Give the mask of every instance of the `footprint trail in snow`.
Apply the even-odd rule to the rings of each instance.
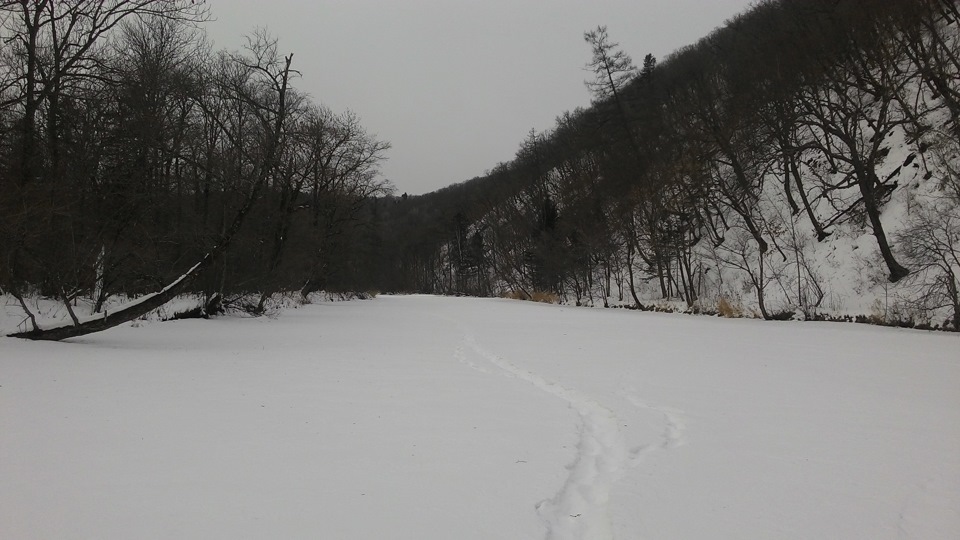
[[[611,488],[631,463],[630,455],[619,427],[621,423],[612,411],[576,391],[547,380],[536,374],[518,367],[501,357],[482,348],[472,336],[466,336],[463,341],[474,352],[498,368],[505,374],[527,382],[539,389],[566,401],[580,416],[580,439],[575,460],[565,483],[555,497],[541,502],[537,505],[538,513],[546,524],[548,540],[607,540],[613,538],[611,518],[608,506]]]
[[[495,367],[504,375],[522,380],[545,392],[565,401],[579,414],[580,420],[577,455],[564,484],[555,496],[537,504],[537,510],[547,529],[546,540],[612,540],[614,536],[609,506],[611,490],[627,469],[636,467],[648,456],[654,452],[673,449],[684,445],[685,424],[682,412],[668,407],[649,405],[639,398],[634,390],[621,392],[621,396],[636,408],[660,414],[664,420],[664,427],[659,441],[629,451],[620,428],[622,422],[613,412],[596,401],[575,390],[550,381],[537,374],[519,367],[504,358],[481,347],[473,336],[467,334],[453,355],[457,361],[483,373],[491,373],[487,369],[467,359],[466,347]]]

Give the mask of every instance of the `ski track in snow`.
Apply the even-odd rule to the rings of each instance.
[[[536,504],[538,514],[547,527],[546,540],[610,540],[614,538],[609,505],[611,490],[627,469],[638,466],[645,456],[654,451],[676,448],[684,443],[682,435],[684,428],[680,413],[671,409],[647,405],[631,393],[624,393],[625,399],[638,408],[655,411],[663,415],[666,422],[661,442],[629,450],[620,429],[622,422],[611,410],[577,391],[547,380],[537,374],[519,367],[500,356],[481,347],[472,335],[466,334],[463,339],[464,344],[475,353],[500,370],[503,375],[520,379],[547,393],[566,401],[580,416],[578,453],[561,490],[552,498]],[[463,345],[453,353],[456,360],[478,371],[490,373],[466,358]]]

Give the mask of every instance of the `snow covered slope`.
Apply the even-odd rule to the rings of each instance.
[[[957,538],[960,525],[960,336],[857,325],[739,320],[576,308],[509,301],[411,296],[306,306],[272,319],[223,319],[126,326],[66,343],[32,343],[0,337],[0,536],[7,538],[343,538],[358,539],[863,538]]]

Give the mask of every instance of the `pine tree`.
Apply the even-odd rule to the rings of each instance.
[[[648,53],[644,58],[642,66],[639,77],[644,80],[649,78],[657,67],[657,60],[653,55]]]
[[[636,69],[630,56],[625,52],[619,49],[619,44],[610,41],[606,26],[598,26],[596,30],[584,33],[584,40],[591,45],[594,59],[587,65],[595,73],[595,79],[591,81],[586,81],[586,85],[598,100],[613,99],[619,102],[621,89],[636,75]]]

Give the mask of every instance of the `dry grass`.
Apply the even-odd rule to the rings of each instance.
[[[739,318],[743,316],[742,308],[734,305],[724,297],[720,297],[718,301],[717,310],[722,317],[729,318]]]
[[[884,325],[888,323],[887,310],[885,303],[879,298],[874,301],[871,307],[871,312],[868,318],[869,324]]]
[[[560,300],[559,296],[551,292],[539,291],[535,291],[529,294],[529,295],[523,291],[512,290],[507,292],[502,295],[505,298],[517,300],[526,300],[543,303],[554,304],[559,304]]]
[[[560,298],[555,294],[551,292],[538,291],[534,291],[531,295],[530,300],[541,303],[556,304],[560,304]]]

